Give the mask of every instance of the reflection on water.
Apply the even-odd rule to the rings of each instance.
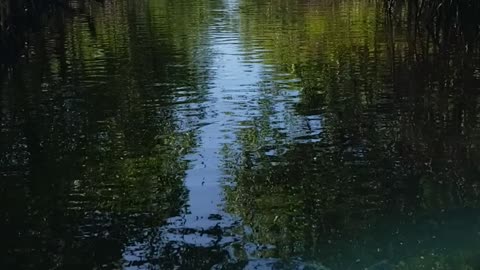
[[[70,1],[68,7],[51,15],[40,31],[30,34],[19,63],[1,75],[0,169],[1,269],[408,269],[476,269],[480,267],[479,156],[479,120],[480,60],[477,49],[457,43],[430,43],[420,31],[409,33],[408,14],[401,11],[389,17],[380,1],[205,0]]]

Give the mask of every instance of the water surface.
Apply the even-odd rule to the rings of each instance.
[[[480,149],[480,59],[475,51],[454,48],[442,51],[413,39],[403,16],[388,18],[380,1],[348,0],[337,1],[317,0],[151,0],[70,1],[68,7],[48,14],[40,30],[30,33],[19,62],[0,75],[0,221],[0,265],[6,269],[460,269],[480,268]]]

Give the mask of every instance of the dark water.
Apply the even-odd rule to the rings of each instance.
[[[411,35],[403,14],[390,21],[380,1],[354,0],[157,0],[77,1],[46,16],[40,30],[30,33],[18,64],[3,71],[0,78],[0,269],[403,269],[480,269],[480,59],[476,50],[461,47],[442,50]]]

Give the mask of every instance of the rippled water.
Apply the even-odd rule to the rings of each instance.
[[[29,34],[22,56],[16,65],[2,72],[0,83],[0,265],[2,269],[466,269],[480,268],[480,120],[480,59],[475,51],[450,50],[445,53],[411,39],[403,17],[389,20],[380,1],[354,0],[331,1],[283,0],[130,0],[76,1],[46,17],[40,30]]]

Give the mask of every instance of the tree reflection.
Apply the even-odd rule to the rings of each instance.
[[[291,143],[279,137],[275,144],[284,144],[284,151],[273,154],[265,141],[272,136],[240,136],[240,152],[228,154],[226,160],[242,160],[241,164],[228,163],[227,168],[234,175],[233,186],[226,191],[229,208],[241,216],[252,230],[248,240],[268,247],[258,251],[259,256],[277,257],[289,260],[296,256],[321,262],[333,269],[364,268],[387,259],[399,269],[436,266],[453,267],[460,262],[466,267],[476,267],[477,250],[476,231],[478,224],[478,141],[475,135],[478,127],[478,56],[474,50],[451,50],[449,54],[421,47],[432,45],[408,38],[408,34],[388,28],[389,24],[377,24],[383,17],[383,7],[359,1],[342,1],[338,4],[328,3],[335,12],[325,12],[315,17],[309,17],[316,7],[296,5],[292,9],[280,8],[290,2],[269,1],[257,6],[255,1],[244,4],[260,15],[249,20],[245,37],[251,43],[260,42],[265,49],[265,62],[278,66],[280,72],[289,72],[300,78],[301,100],[297,107],[298,114],[307,117],[318,116],[322,130],[317,136]],[[272,134],[271,123],[267,117],[265,124],[242,130],[239,134]],[[289,32],[312,18],[316,18],[303,31]],[[260,30],[265,28],[280,29],[272,36]],[[425,263],[415,260],[426,253],[429,257]],[[290,44],[286,46],[275,46],[268,40],[275,40],[277,44]],[[341,34],[344,28],[351,36]],[[367,32],[372,27],[378,27],[374,32]],[[334,18],[339,13],[347,16]],[[355,36],[359,31],[366,34]]]
[[[40,269],[63,268],[67,269],[119,268],[124,262],[124,250],[126,245],[147,240],[168,217],[180,214],[188,195],[182,181],[188,164],[182,159],[196,143],[194,127],[203,116],[203,111],[194,104],[203,98],[202,83],[209,77],[197,69],[193,52],[202,36],[191,37],[190,33],[200,33],[204,27],[206,18],[201,14],[190,15],[164,8],[171,5],[170,1],[158,1],[141,4],[128,1],[107,1],[103,3],[85,1],[70,3],[69,14],[52,18],[45,30],[38,33],[29,40],[28,56],[2,81],[1,118],[1,171],[2,265],[8,268]],[[188,21],[181,16],[189,16],[189,24],[173,24],[172,21]],[[173,29],[162,28],[163,23]]]
[[[478,268],[478,197],[478,91],[479,87],[478,22],[472,12],[478,9],[477,3],[452,1],[433,10],[429,22],[418,15],[428,11],[424,1],[400,1],[387,7],[378,1],[348,0],[337,1],[241,0],[239,12],[240,44],[232,34],[223,45],[244,46],[245,63],[261,64],[257,76],[266,80],[256,90],[239,93],[258,97],[252,104],[240,104],[237,109],[255,111],[226,123],[235,125],[237,142],[224,147],[226,178],[225,191],[228,210],[242,218],[244,226],[223,228],[215,226],[205,231],[178,226],[175,236],[208,234],[219,239],[207,248],[167,238],[169,228],[161,227],[169,217],[184,214],[188,193],[182,181],[189,166],[184,157],[197,145],[196,130],[206,116],[204,108],[209,80],[216,67],[209,67],[210,53],[206,32],[220,19],[211,14],[226,11],[219,1],[120,1],[70,1],[67,9],[45,19],[44,30],[28,35],[24,56],[11,72],[5,73],[1,83],[0,202],[2,267],[34,269],[115,269],[123,267],[206,269],[210,268],[277,267],[294,268],[297,264],[318,269],[363,269],[370,266],[409,269]],[[234,239],[228,243],[219,241],[226,235]]]

